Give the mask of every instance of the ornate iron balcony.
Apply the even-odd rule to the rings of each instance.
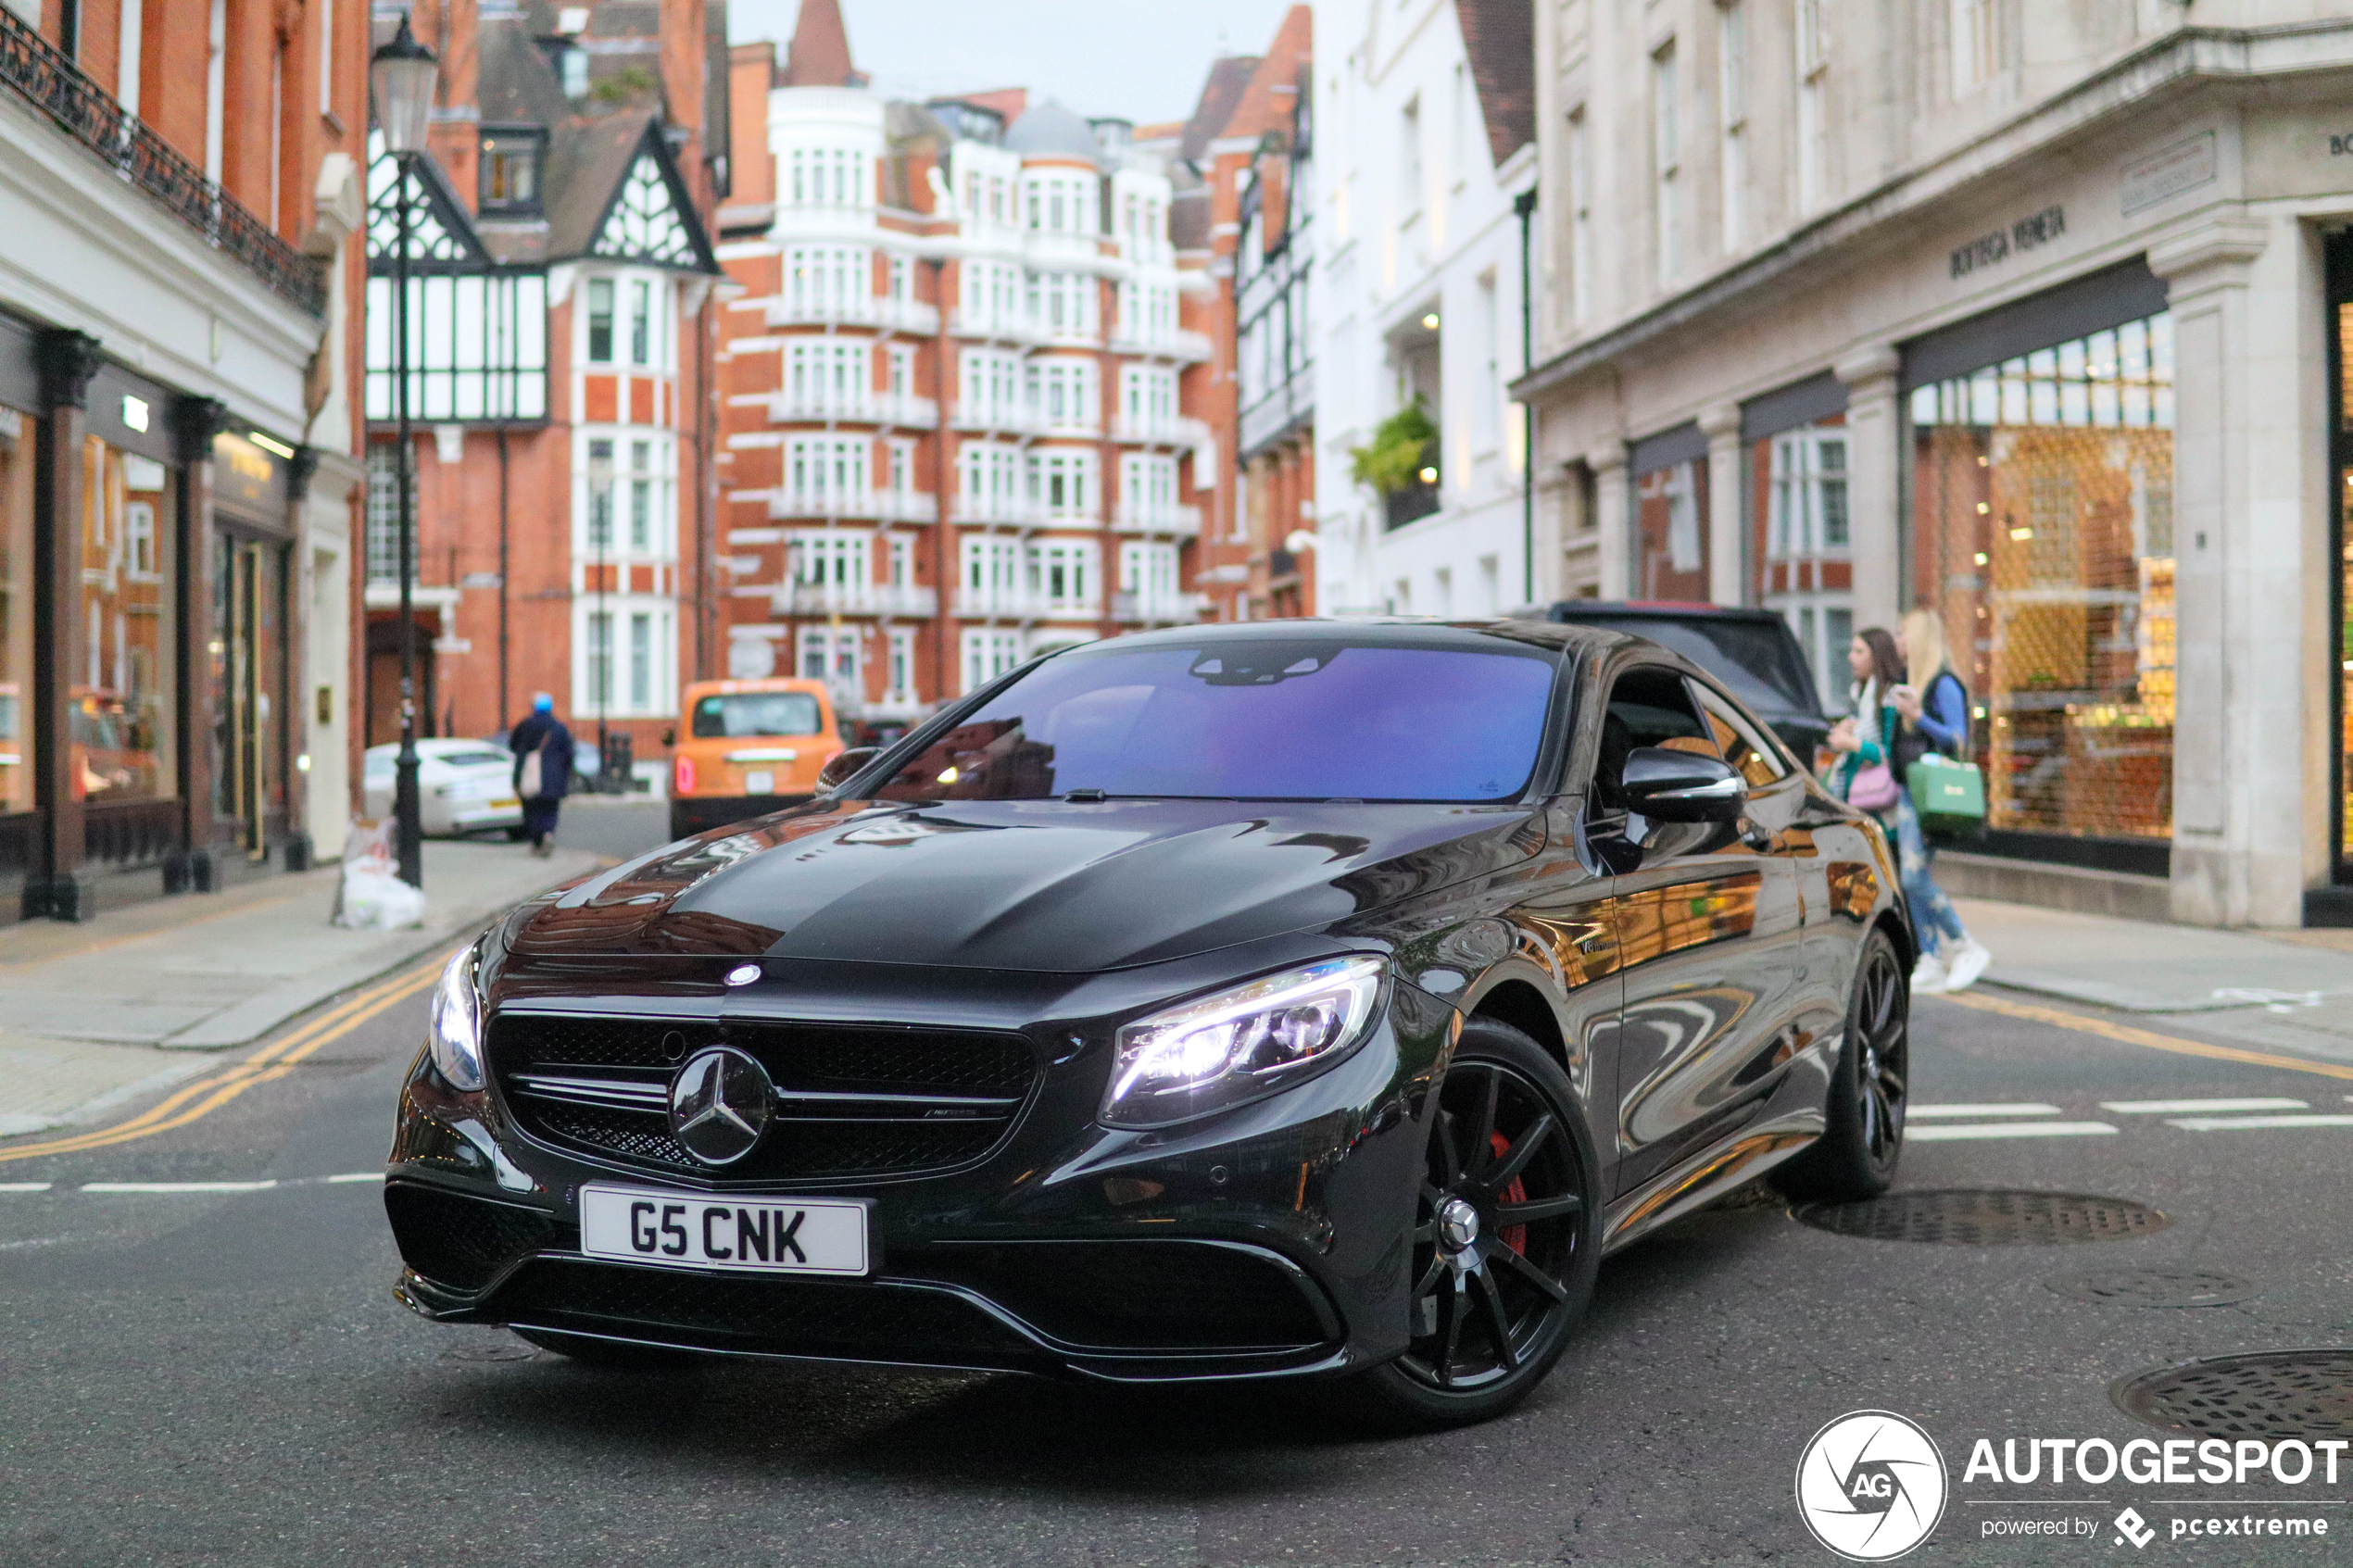
[[[145,192],[197,231],[212,245],[237,259],[274,292],[317,318],[325,314],[328,292],[321,266],[289,245],[85,75],[66,56],[5,8],[0,8],[0,80],[113,169],[118,177]]]

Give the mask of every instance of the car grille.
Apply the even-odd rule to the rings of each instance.
[[[985,1157],[1011,1129],[1038,1075],[1036,1053],[1020,1034],[855,1025],[623,1019],[546,1013],[509,1013],[493,1019],[489,1056],[513,1113],[525,1130],[555,1144],[664,1171],[707,1171],[671,1135],[667,1110],[668,1084],[679,1062],[708,1046],[725,1043],[760,1060],[777,1091],[770,1128],[750,1155],[724,1168],[728,1178],[753,1181],[912,1175],[962,1166]]]
[[[664,1331],[722,1345],[786,1353],[862,1355],[913,1361],[973,1359],[994,1362],[1025,1358],[1028,1344],[968,1301],[941,1291],[881,1286],[725,1277],[564,1260],[539,1260],[520,1272],[486,1310],[497,1317],[537,1326],[602,1332]]]
[[[386,1187],[384,1199],[403,1261],[419,1274],[431,1281],[460,1290],[480,1290],[518,1259],[557,1241],[555,1222],[546,1214],[508,1204],[487,1201],[408,1183],[395,1183]]]

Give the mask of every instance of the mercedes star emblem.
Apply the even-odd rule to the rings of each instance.
[[[740,1050],[716,1046],[694,1055],[675,1074],[669,1089],[669,1118],[673,1135],[698,1161],[714,1166],[729,1164],[748,1155],[757,1144],[771,1117],[773,1088],[768,1073],[757,1060]]]

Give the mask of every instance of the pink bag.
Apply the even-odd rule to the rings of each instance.
[[[1876,813],[1893,808],[1898,801],[1902,787],[1896,781],[1890,767],[1884,763],[1865,766],[1857,771],[1850,782],[1846,797],[1847,803],[1864,810]]]

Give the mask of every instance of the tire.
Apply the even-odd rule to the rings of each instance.
[[[531,1345],[585,1365],[649,1371],[673,1371],[692,1368],[699,1359],[693,1352],[544,1330],[510,1327],[510,1332]]]
[[[1340,1391],[1358,1412],[1385,1426],[1426,1431],[1491,1419],[1526,1399],[1556,1362],[1590,1298],[1599,1261],[1601,1208],[1597,1164],[1573,1089],[1560,1065],[1527,1035],[1494,1019],[1467,1019],[1448,1072],[1432,1098],[1424,1179],[1414,1200],[1410,1301],[1414,1339],[1403,1356],[1351,1378]],[[1460,1203],[1475,1216],[1469,1246],[1449,1251],[1441,1242],[1462,1235]],[[1458,1229],[1441,1233],[1441,1217],[1453,1218]]]
[[[698,831],[692,823],[683,808],[673,802],[670,809],[670,836],[673,841],[692,836]]]
[[[1901,1155],[1908,1083],[1908,984],[1894,945],[1884,931],[1874,929],[1866,940],[1851,996],[1844,1038],[1833,1073],[1826,1107],[1827,1125],[1821,1139],[1770,1174],[1771,1184],[1785,1196],[1799,1200],[1859,1201],[1880,1196],[1892,1185]]]
[[[530,836],[528,828],[518,825],[505,828],[503,832],[508,842],[514,843],[526,842]]]

